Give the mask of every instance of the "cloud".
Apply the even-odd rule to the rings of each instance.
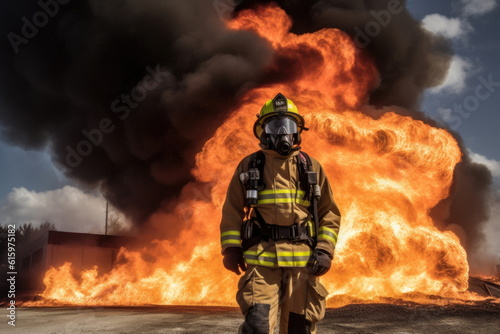
[[[485,165],[491,172],[494,177],[500,177],[500,162],[492,159],[488,159],[488,158],[480,154],[472,152],[469,152],[469,155],[474,162]]]
[[[9,224],[15,224],[19,226],[25,223],[32,223],[35,228],[46,221],[53,223],[59,231],[63,231],[89,233],[103,233],[104,229],[105,211],[105,201],[102,197],[86,193],[76,188],[70,186],[66,186],[52,191],[40,192],[31,191],[23,187],[13,189],[0,206],[0,222],[2,225]]]
[[[487,13],[493,10],[497,5],[496,0],[462,0],[461,3],[463,7],[462,10],[463,16],[467,16],[482,15]]]
[[[462,19],[458,18],[449,18],[445,16],[438,14],[430,14],[425,17],[422,21],[424,28],[430,31],[435,34],[441,35],[448,38],[453,39],[463,37],[469,32],[473,30],[470,24],[466,21]]]
[[[458,94],[464,91],[466,87],[466,80],[469,72],[472,68],[472,64],[465,59],[458,56],[454,56],[450,65],[446,78],[442,84],[429,90],[433,93],[437,94],[445,91],[453,93]]]

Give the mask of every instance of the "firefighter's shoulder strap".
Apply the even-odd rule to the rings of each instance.
[[[298,156],[299,172],[299,177],[301,188],[305,192],[304,199],[308,199],[310,202],[309,210],[308,210],[314,222],[314,231],[312,235],[314,242],[317,242],[317,237],[319,229],[318,200],[319,202],[320,194],[321,190],[318,184],[318,178],[317,171],[314,172],[311,159],[307,153],[301,151]],[[308,217],[309,220],[311,217]]]
[[[297,156],[297,161],[299,173],[299,177],[300,187],[305,193],[304,195],[304,199],[308,198],[310,194],[310,189],[308,177],[308,172],[313,171],[312,164],[312,162],[308,154],[302,151],[301,150]]]

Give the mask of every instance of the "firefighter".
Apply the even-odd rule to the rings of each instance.
[[[254,126],[254,134],[260,141],[261,150],[244,158],[238,166],[229,186],[222,212],[222,219],[220,227],[223,262],[225,268],[240,275],[240,268],[244,273],[239,281],[236,298],[245,319],[239,331],[243,333],[263,334],[274,333],[274,328],[279,327],[279,333],[316,333],[316,323],[324,317],[328,292],[318,279],[330,269],[340,225],[340,212],[334,201],[331,188],[324,171],[319,162],[300,150],[301,132],[306,129],[303,119],[294,103],[279,93],[275,98],[265,103]]]

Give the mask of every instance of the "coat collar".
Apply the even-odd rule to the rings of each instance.
[[[268,158],[285,160],[290,159],[298,155],[299,154],[299,150],[293,151],[290,155],[286,156],[283,156],[281,155],[277,152],[273,150],[267,149],[262,149],[267,159]]]

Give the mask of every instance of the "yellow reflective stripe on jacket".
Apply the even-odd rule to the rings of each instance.
[[[312,253],[312,251],[296,252],[279,252],[275,253],[271,252],[253,251],[248,250],[243,252],[245,260],[248,264],[269,267],[305,267],[307,264]]]
[[[244,254],[255,256],[261,256],[273,258],[276,258],[276,253],[272,252],[265,252],[254,250],[246,250],[248,251],[244,251]]]
[[[269,267],[277,267],[276,254],[271,252],[253,251],[248,250],[243,252],[243,255],[245,260],[248,264]]]
[[[318,239],[322,239],[330,241],[334,244],[336,244],[337,240],[338,237],[336,232],[332,229],[327,227],[320,227],[319,230]]]
[[[295,203],[300,204],[305,206],[309,206],[310,202],[304,199],[305,192],[301,190],[291,189],[279,189],[277,190],[267,190],[259,191],[258,195],[259,197],[258,204],[265,204],[288,203]]]
[[[258,204],[267,204],[286,203],[294,203],[300,204],[305,206],[309,206],[310,204],[310,202],[306,200],[304,200],[297,198],[296,199],[292,198],[275,198],[273,199],[268,199],[258,200]]]
[[[290,256],[301,257],[305,256],[309,257],[312,255],[312,251],[310,249],[309,251],[299,252],[278,252],[278,255],[281,256]]]
[[[299,252],[277,252],[278,262],[279,267],[305,267],[307,264],[311,255],[312,255],[312,251],[310,249],[309,251]]]
[[[259,195],[266,195],[283,194],[287,194],[289,193],[294,194],[298,193],[299,196],[304,196],[305,194],[305,192],[301,190],[297,191],[296,189],[279,189],[277,190],[267,190],[259,191]]]
[[[236,230],[231,230],[221,233],[221,244],[224,245],[230,244],[237,245],[241,245],[241,235],[240,231]]]

